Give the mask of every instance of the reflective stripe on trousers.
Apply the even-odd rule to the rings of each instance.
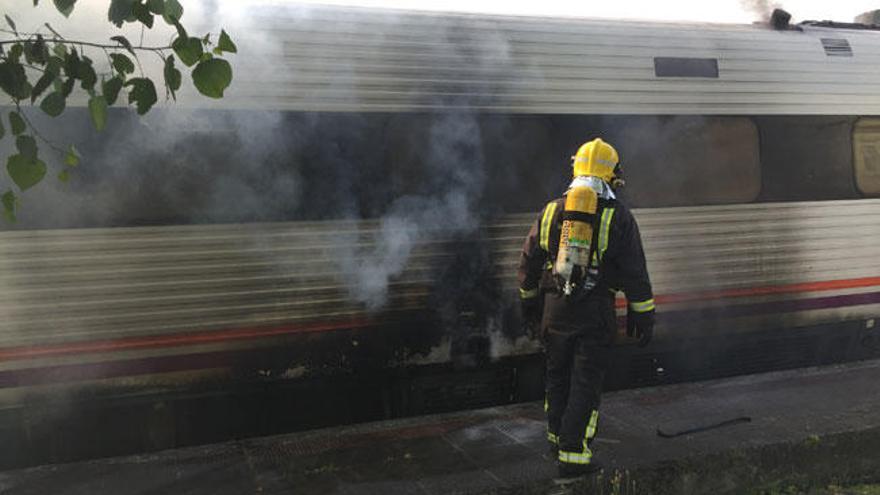
[[[584,449],[580,452],[571,452],[560,450],[558,456],[558,461],[573,464],[590,464],[592,457],[592,452],[589,447],[589,443],[595,436],[597,431],[598,411],[592,411],[591,416],[586,428],[582,445]]]
[[[549,442],[553,444],[558,446],[559,442],[558,435],[548,430],[547,433],[547,438]],[[549,409],[549,402],[545,393],[544,410],[545,414]]]
[[[538,296],[539,295],[539,291],[537,288],[529,290],[528,290],[521,288],[519,289],[520,293],[520,298],[523,299],[530,299]]]

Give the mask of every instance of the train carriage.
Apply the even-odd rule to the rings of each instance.
[[[640,224],[658,305],[657,342],[644,350],[623,344],[608,386],[623,387],[862,359],[880,352],[875,320],[880,314],[880,32],[870,26],[807,22],[778,31],[759,24],[747,26],[428,13],[373,9],[268,5],[250,10],[252,29],[239,36],[239,55],[228,97],[202,108],[173,105],[142,122],[121,109],[112,110],[109,134],[74,131],[89,165],[64,194],[52,183],[28,193],[19,224],[0,233],[0,433],[13,448],[0,455],[5,466],[156,448],[320,425],[483,406],[541,396],[540,348],[519,329],[514,274],[523,237],[544,201],[561,193],[569,177],[569,157],[581,142],[600,135],[619,149],[627,180],[624,196]],[[142,151],[130,159],[118,159],[127,146]],[[64,118],[84,119],[82,109]]]

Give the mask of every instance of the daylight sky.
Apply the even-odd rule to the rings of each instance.
[[[305,0],[309,3],[372,6],[387,6],[396,8],[495,13],[525,15],[568,16],[715,22],[748,23],[763,17],[758,13],[772,10],[773,6],[781,6],[793,14],[793,21],[826,19],[849,22],[857,15],[866,11],[880,8],[880,0],[784,0],[775,2],[771,0],[613,0],[455,0]]]
[[[179,0],[185,8],[185,18],[188,25],[197,24],[207,9],[221,16],[225,25],[235,24],[235,19],[246,15],[250,6],[256,4],[288,4],[307,3],[345,5],[520,15],[594,17],[610,18],[731,23],[749,23],[764,19],[774,6],[780,6],[793,14],[793,23],[805,20],[831,20],[851,22],[855,16],[867,11],[880,8],[880,0],[528,0],[263,0]],[[107,30],[109,25],[103,26],[93,21],[105,18],[109,0],[79,0],[73,16],[66,20],[56,12],[51,1],[45,0],[35,9],[29,0],[0,0],[12,8],[9,12],[22,27],[31,27],[27,21],[32,20],[36,26],[47,20],[64,28],[71,35],[83,31]]]

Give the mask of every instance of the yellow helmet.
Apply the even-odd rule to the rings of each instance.
[[[593,176],[598,177],[606,182],[610,183],[614,177],[616,167],[619,161],[618,154],[614,147],[598,138],[597,138],[582,145],[578,150],[575,156],[572,157],[573,163],[573,176]]]

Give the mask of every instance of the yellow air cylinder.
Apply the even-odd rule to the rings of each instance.
[[[590,264],[590,246],[593,235],[592,225],[584,215],[595,215],[598,207],[598,195],[591,187],[575,187],[568,192],[565,204],[565,213],[574,213],[577,218],[564,218],[561,230],[560,243],[555,265],[555,272],[564,280],[563,291],[566,295],[570,295],[576,283],[576,276],[585,276]]]

